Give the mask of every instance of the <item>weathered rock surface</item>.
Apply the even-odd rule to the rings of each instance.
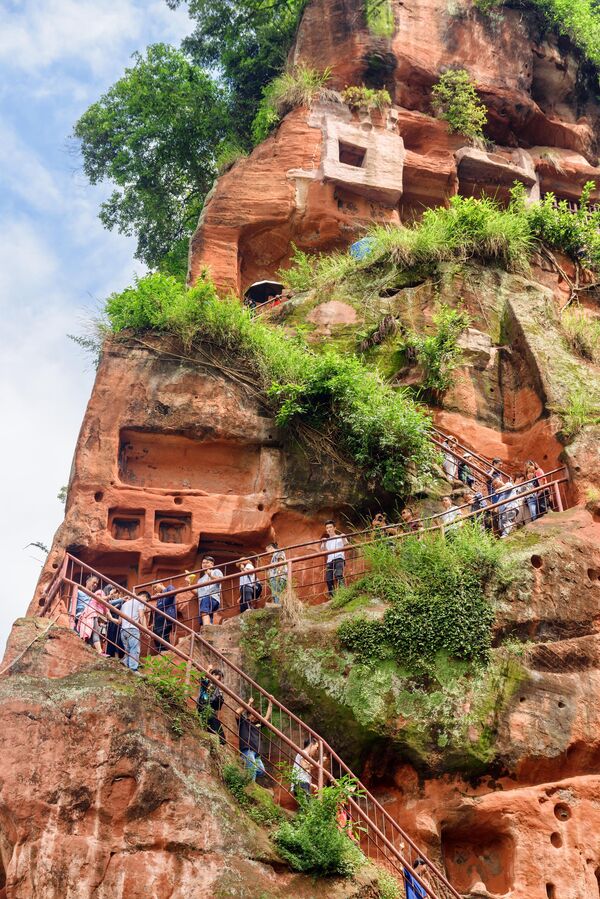
[[[375,873],[366,870],[357,881],[315,882],[312,878],[293,874],[276,854],[266,833],[247,817],[225,787],[218,772],[224,762],[212,740],[193,728],[177,741],[151,691],[116,663],[102,661],[69,630],[54,628],[38,640],[0,681],[0,894],[8,899],[101,899],[214,899],[228,895],[252,899],[273,897],[378,899]],[[7,652],[7,662],[27,646],[47,623],[24,618],[15,624]]]

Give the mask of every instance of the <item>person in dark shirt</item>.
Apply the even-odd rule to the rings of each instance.
[[[235,713],[238,729],[240,751],[245,760],[247,769],[250,773],[254,782],[258,775],[266,775],[266,770],[260,755],[261,745],[261,731],[262,723],[253,711],[248,711],[239,706]],[[264,718],[269,721],[272,713],[272,703],[270,699]],[[248,705],[254,706],[254,697],[248,699]]]
[[[209,710],[206,724],[208,731],[218,736],[221,745],[225,745],[226,741],[222,724],[219,717],[219,714],[224,703],[223,693],[218,686],[207,678],[205,678],[201,681],[199,694],[196,702],[198,712],[202,713],[207,709]],[[224,678],[223,671],[214,667],[209,673],[219,682],[223,682]]]
[[[155,589],[156,607],[153,630],[156,636],[170,643],[170,637],[173,625],[173,622],[159,613],[164,612],[172,618],[176,618],[176,596],[174,592],[175,588],[172,584],[167,587],[163,584],[157,584]],[[160,653],[167,649],[160,641],[156,640],[155,645],[156,651]]]

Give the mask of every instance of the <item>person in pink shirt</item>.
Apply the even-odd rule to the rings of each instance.
[[[103,654],[102,644],[100,630],[100,622],[107,616],[106,606],[103,600],[104,595],[101,589],[98,589],[93,596],[87,596],[87,602],[84,609],[79,618],[77,629],[80,636],[84,641],[89,643],[99,654]]]

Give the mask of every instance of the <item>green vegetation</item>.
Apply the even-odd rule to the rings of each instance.
[[[597,67],[600,66],[600,21],[597,4],[592,0],[519,0],[510,3],[526,10],[534,10],[542,19],[547,29],[552,29],[559,35],[569,38],[585,57]],[[476,4],[482,11],[487,12],[505,4],[506,0],[475,0]]]
[[[252,125],[252,137],[255,144],[262,142],[285,115],[293,109],[300,106],[310,106],[316,97],[321,94],[331,76],[331,69],[327,69],[321,73],[307,67],[301,66],[285,72],[275,78],[270,84],[265,87],[260,104]]]
[[[407,538],[394,544],[382,539],[364,549],[370,571],[338,596],[338,604],[363,594],[391,604],[381,622],[359,617],[344,621],[338,631],[340,642],[365,662],[392,657],[411,670],[425,671],[439,653],[445,653],[451,659],[482,664],[489,658],[493,612],[485,594],[486,582],[500,567],[501,544],[478,526],[466,523],[446,538],[438,534]]]
[[[346,87],[342,93],[342,99],[351,109],[379,109],[380,111],[391,105],[392,101],[389,92],[385,89],[373,89],[362,85],[360,86],[352,86]]]
[[[155,268],[170,253],[169,270],[185,271],[189,235],[196,224],[203,200],[215,177],[214,153],[227,135],[226,101],[223,92],[201,69],[172,47],[159,44],[148,47],[145,55],[135,54],[133,66],[96,102],[83,114],[74,127],[74,136],[80,141],[84,172],[92,184],[110,180],[117,187],[101,206],[100,217],[104,226],[138,238],[136,257]]]
[[[268,397],[280,425],[290,428],[301,439],[318,441],[319,450],[337,458],[338,450],[352,459],[365,477],[387,490],[405,493],[415,486],[415,471],[420,479],[426,479],[431,473],[434,454],[428,438],[430,420],[405,391],[392,388],[354,356],[330,350],[320,354],[311,352],[300,340],[291,338],[282,330],[252,319],[248,311],[235,299],[218,300],[213,284],[202,277],[194,288],[188,289],[174,278],[156,273],[137,280],[133,286],[108,298],[106,313],[111,330],[118,333],[126,329],[158,331],[177,335],[188,349],[197,340],[202,340],[219,351],[211,363],[244,370],[249,386],[260,389]]]
[[[232,132],[241,146],[249,149],[251,126],[261,100],[263,90],[284,68],[306,0],[235,0],[186,0],[189,14],[195,25],[193,33],[183,41],[183,50],[197,64],[216,74],[218,81],[226,86],[228,101],[228,119]],[[180,5],[183,0],[167,0],[168,5],[174,8]]]
[[[550,407],[555,412],[562,418],[562,433],[565,439],[570,442],[579,434],[584,427],[600,425],[600,413],[597,402],[596,397],[590,393],[586,386],[577,384],[572,386],[569,390],[567,398],[564,404]]]
[[[412,332],[404,339],[404,348],[413,347],[418,362],[423,368],[422,390],[439,393],[448,390],[453,382],[452,373],[461,364],[462,353],[457,340],[470,323],[470,318],[467,313],[442,304],[433,315],[434,333],[425,335]]]
[[[282,822],[286,816],[282,808],[276,804],[271,794],[266,790],[253,782],[249,772],[241,769],[239,765],[234,763],[227,763],[223,769],[223,779],[226,785],[239,804],[253,821],[260,826],[272,827]]]
[[[324,787],[317,795],[309,798],[299,794],[300,808],[294,820],[284,822],[273,837],[281,856],[294,870],[319,876],[351,876],[365,861],[363,854],[347,833],[339,828],[337,818],[339,809],[347,802],[350,795],[357,796],[355,781],[348,777],[344,777],[334,785]]]
[[[199,679],[197,672],[193,672],[190,681],[186,684],[186,662],[176,664],[161,655],[144,658],[143,679],[153,690],[161,707],[170,720],[170,726],[175,736],[180,737],[185,732],[186,726],[192,723],[196,718],[190,709],[189,700],[197,695]]]
[[[561,324],[569,345],[574,349],[577,354],[588,361],[600,364],[600,318],[593,317],[581,307],[572,307],[564,310],[561,319]]]
[[[560,250],[568,255],[574,260],[593,270],[600,270],[600,209],[590,209],[590,196],[596,185],[594,181],[589,181],[583,187],[578,210],[572,213],[566,201],[557,201],[552,193],[547,193],[541,202],[529,205],[527,212],[530,227],[536,238],[549,247]],[[516,197],[524,195],[522,188],[512,192]]]
[[[218,174],[221,175],[227,171],[237,162],[241,159],[248,157],[248,152],[234,143],[226,143],[219,152],[216,157],[215,164]]]
[[[462,69],[451,69],[442,74],[432,90],[432,104],[435,111],[440,117],[447,121],[451,131],[462,134],[474,143],[481,144],[484,139],[483,129],[487,121],[487,111],[485,106],[479,99],[476,91],[468,73]]]
[[[368,28],[375,35],[379,37],[391,38],[394,34],[395,26],[393,10],[391,0],[364,0],[365,4],[365,15]]]

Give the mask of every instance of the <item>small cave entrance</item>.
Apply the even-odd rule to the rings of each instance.
[[[252,283],[245,292],[244,297],[244,304],[253,308],[261,305],[281,295],[283,288],[283,283],[270,280],[263,280]]]
[[[366,155],[366,148],[350,144],[350,143],[339,141],[339,162],[343,164],[358,168],[362,168],[363,167]]]
[[[490,822],[480,822],[474,821],[467,827],[463,825],[445,830],[442,835],[442,843],[443,855],[448,877],[459,893],[469,893],[477,882],[482,882],[490,893],[503,896],[513,888],[514,874],[514,844],[512,838]]]

